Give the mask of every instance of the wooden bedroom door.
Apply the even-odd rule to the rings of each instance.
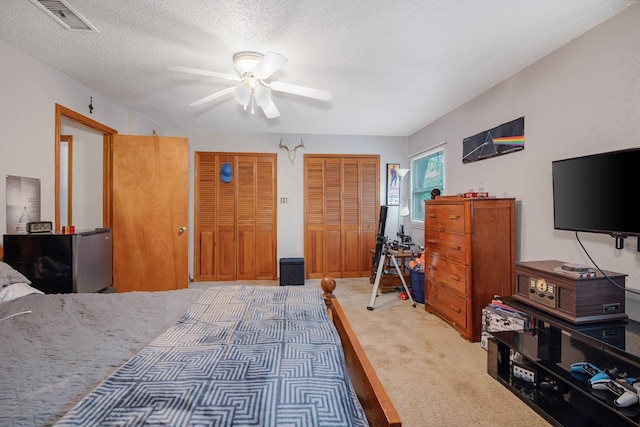
[[[183,138],[148,136],[114,135],[112,151],[113,251],[114,284],[118,292],[129,291],[155,291],[187,288],[189,283],[188,270],[188,140]]]
[[[308,278],[320,278],[325,276],[342,277],[365,277],[371,275],[371,251],[375,246],[379,209],[380,177],[379,156],[345,156],[305,155],[305,239],[304,243],[306,272]]]
[[[276,200],[277,177],[276,154],[230,153],[196,152],[195,162],[194,281],[274,280],[277,274],[276,249],[277,245]],[[223,163],[231,164],[233,172],[231,182],[222,182],[220,176]]]

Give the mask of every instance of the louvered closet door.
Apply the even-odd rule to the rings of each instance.
[[[342,277],[343,268],[342,259],[342,247],[341,243],[342,233],[342,159],[338,158],[326,158],[324,166],[324,175],[325,179],[324,184],[324,236],[325,248],[324,252],[325,266],[325,270],[323,276]]]
[[[277,246],[276,233],[277,227],[276,208],[277,193],[276,195],[277,181],[276,158],[274,154],[268,156],[256,156],[256,217],[255,222],[256,238],[255,249],[257,254],[255,265],[255,277],[259,280],[274,280],[277,276],[277,255],[276,251]]]
[[[216,156],[204,153],[195,153],[195,201],[196,207],[194,225],[194,280],[215,280],[214,247],[216,238],[215,233],[217,201],[217,183],[218,177],[215,170],[219,170]]]
[[[275,280],[276,257],[275,222],[275,196],[276,181],[274,157],[270,155],[264,156],[257,155],[253,156],[238,156],[238,163],[237,226],[237,280]]]
[[[371,251],[375,249],[376,237],[380,207],[380,169],[379,157],[363,159],[361,163],[360,196],[360,246],[359,256],[360,268],[360,277],[371,275],[372,261],[372,255]]]
[[[255,227],[256,205],[256,185],[255,187],[256,176],[255,159],[251,158],[238,158],[236,173],[236,179],[239,190],[237,196],[237,247],[238,251],[237,266],[237,278],[241,280],[249,280],[255,277],[255,253],[256,231]]]
[[[304,210],[305,214],[304,231],[304,257],[306,273],[309,278],[314,278],[323,277],[325,269],[324,256],[324,159],[305,155],[304,158],[305,204]]]
[[[230,153],[208,153],[196,152],[196,184],[194,241],[195,281],[255,280],[259,279],[272,280],[276,279],[276,176],[275,155],[266,154]],[[231,183],[225,183],[220,180],[220,168],[226,162],[231,163],[233,170],[233,177]]]
[[[326,276],[341,277],[360,277],[371,276],[371,257],[370,250],[375,248],[375,237],[379,207],[379,156],[323,156],[305,155],[305,261],[308,278],[317,278]]]
[[[360,163],[360,159],[344,159],[343,163],[342,180],[341,233],[342,271],[342,277],[357,277],[361,276],[361,271],[360,254],[361,250],[360,209],[360,190],[361,186]]]

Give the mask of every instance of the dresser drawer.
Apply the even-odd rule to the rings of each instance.
[[[462,294],[466,295],[471,293],[471,267],[467,265],[445,258],[435,253],[425,252],[425,278],[440,282]]]
[[[441,205],[437,205],[425,204],[425,228],[429,228],[445,232],[456,232],[465,233],[465,208],[463,204]]]
[[[425,232],[425,251],[439,254],[442,257],[457,261],[466,264],[471,264],[470,244],[471,235],[467,234],[451,234],[428,229]]]
[[[462,330],[466,330],[467,326],[467,320],[466,299],[452,291],[447,289],[435,281],[426,280],[425,303],[425,308],[429,311],[429,305],[436,312],[447,320],[458,329]]]

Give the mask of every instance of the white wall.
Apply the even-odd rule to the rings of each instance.
[[[552,160],[640,146],[640,8],[639,4],[633,6],[497,86],[409,137],[409,154],[416,152],[441,141],[447,141],[446,177],[447,193],[454,194],[476,188],[481,181],[492,196],[516,198],[520,203],[519,228],[519,261],[554,259],[591,265],[572,232],[553,230],[551,166]],[[525,116],[525,147],[522,151],[468,164],[462,164],[462,139],[522,116]],[[580,233],[579,237],[597,264],[603,269],[628,274],[626,286],[640,291],[640,253],[636,252],[637,238],[627,238],[624,250],[615,250],[614,239],[606,235]],[[635,294],[627,292],[627,312],[635,319],[640,318],[640,298]],[[638,182],[628,184],[630,192],[637,188]]]
[[[6,211],[3,206],[6,201],[6,186],[4,180],[6,175],[39,178],[41,182],[41,220],[54,220],[54,176],[55,104],[57,103],[95,120],[124,134],[150,134],[152,129],[159,128],[140,115],[128,111],[111,103],[99,94],[19,51],[4,42],[0,41],[0,56],[2,63],[0,70],[1,93],[0,98],[0,128],[2,132],[2,138],[0,142],[0,172],[3,182],[0,182],[0,232],[6,233]],[[94,114],[89,113],[88,106],[93,95]]]
[[[183,129],[165,130],[143,116],[119,107],[88,88],[17,50],[0,40],[0,56],[5,64],[0,69],[2,92],[0,99],[0,127],[3,131],[3,139],[0,143],[0,174],[39,178],[41,182],[41,220],[54,220],[54,172],[55,104],[57,103],[86,116],[123,134],[150,135],[154,130],[160,135],[188,137],[190,147],[190,226],[193,221],[193,160],[195,151],[226,151],[278,153],[278,198],[287,196],[290,203],[278,206],[278,257],[300,256],[303,252],[303,214],[302,193],[303,171],[303,153],[381,154],[381,203],[384,202],[385,171],[386,163],[400,163],[404,168],[407,157],[407,137],[367,137],[261,134],[196,134]],[[302,136],[306,148],[298,150],[295,161],[291,164],[285,151],[278,149],[278,143],[282,135],[289,146],[295,145]],[[395,236],[397,208],[389,211],[387,234]],[[0,211],[0,233],[6,233],[6,211],[3,207]],[[193,236],[190,232],[190,272],[193,272]],[[3,181],[0,185],[0,200],[6,201],[6,187]],[[88,106],[93,95],[94,112],[89,114]]]
[[[408,164],[408,155],[447,140],[447,193],[463,192],[482,183],[492,195],[514,197],[519,200],[519,260],[557,259],[589,264],[572,233],[553,230],[551,198],[551,160],[640,145],[640,8],[638,3],[564,47],[408,138],[299,135],[284,135],[286,144],[295,144],[300,136],[305,140],[305,150],[299,150],[293,166],[289,162],[286,152],[278,149],[279,134],[197,134],[181,129],[163,130],[144,117],[112,104],[104,97],[0,41],[2,95],[0,99],[0,129],[4,130],[0,148],[0,174],[40,178],[42,182],[42,220],[54,218],[54,104],[58,103],[125,134],[150,134],[154,129],[161,135],[189,137],[192,163],[194,151],[278,152],[278,197],[287,195],[290,204],[278,206],[278,257],[296,256],[303,252],[302,157],[303,153],[381,153],[381,202],[384,198],[384,170],[386,163]],[[462,165],[462,139],[521,116],[525,117],[525,147],[524,151]],[[627,239],[625,250],[616,250],[610,236],[581,234],[581,240],[602,268],[628,274],[627,285],[640,290],[640,254],[635,251],[637,238]],[[630,293],[626,309],[633,318],[640,318],[640,299]],[[395,236],[397,208],[389,211],[387,235]],[[190,198],[190,224],[193,220],[193,171],[192,167]],[[0,231],[5,232],[5,210],[0,208]],[[416,241],[423,242],[422,229],[411,229]],[[0,182],[0,200],[6,200],[5,185]],[[92,95],[95,110],[90,116],[87,106]]]
[[[386,163],[401,163],[404,167],[407,163],[407,137],[389,137],[318,135],[292,135],[243,133],[213,133],[201,134],[179,129],[169,129],[168,133],[175,136],[181,136],[189,138],[190,158],[190,167],[189,222],[193,225],[194,213],[194,159],[196,151],[227,152],[277,153],[278,185],[277,200],[285,196],[289,201],[285,204],[279,203],[277,213],[278,240],[277,257],[302,257],[304,253],[303,231],[304,219],[303,183],[304,179],[303,162],[304,154],[328,153],[335,154],[380,154],[380,203],[385,204]],[[387,236],[395,236],[397,225],[397,206],[389,209],[386,232]],[[285,145],[292,147],[299,143],[301,138],[304,142],[304,147],[297,150],[293,163],[289,159],[286,151],[278,148],[281,136]],[[190,273],[193,277],[193,250],[194,244],[193,227],[190,227]]]
[[[61,215],[61,225],[73,225],[76,230],[88,230],[103,226],[103,173],[101,165],[103,164],[103,134],[89,129],[84,126],[63,118],[61,122],[61,135],[73,135],[72,146],[72,223],[68,224],[67,218]]]

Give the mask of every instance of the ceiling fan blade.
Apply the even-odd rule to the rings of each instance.
[[[281,82],[272,82],[268,84],[272,90],[294,94],[298,95],[317,99],[325,101],[332,99],[332,94],[328,91],[317,89]]]
[[[238,76],[222,73],[211,71],[192,68],[180,66],[175,66],[173,67],[169,67],[168,70],[182,72],[192,74],[207,76],[216,77],[230,80],[239,81],[242,79]]]
[[[272,75],[276,71],[282,67],[288,61],[286,58],[279,54],[271,52],[267,52],[260,61],[256,67],[253,71],[254,76],[259,79],[265,79]]]
[[[195,101],[189,105],[191,106],[197,106],[214,100],[225,95],[234,91],[236,87],[232,86],[233,87],[230,87],[214,93],[196,101]]]
[[[279,117],[280,116],[280,112],[279,111],[271,98],[268,102],[264,103],[261,107],[266,117],[270,119]]]

